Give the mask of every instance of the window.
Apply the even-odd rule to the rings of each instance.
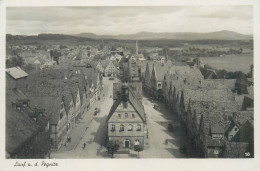
[[[60,113],[60,119],[62,119],[62,113]]]
[[[235,128],[235,131],[237,131],[237,128]]]
[[[132,124],[128,125],[128,131],[132,131],[133,130],[133,126],[131,125]]]
[[[141,125],[139,123],[137,126],[137,131],[141,131]]]
[[[128,118],[128,113],[125,113],[125,118]]]
[[[118,118],[121,118],[121,114],[118,114]]]
[[[158,87],[161,87],[161,84],[158,84]]]
[[[136,115],[132,114],[132,118],[136,117],[134,116]]]
[[[124,131],[124,125],[121,124],[120,127],[120,131]]]
[[[114,130],[115,132],[115,125],[113,124],[111,128],[112,133]]]

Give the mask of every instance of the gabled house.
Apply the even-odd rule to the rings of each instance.
[[[117,67],[113,61],[109,61],[108,65],[104,68],[104,76],[108,77],[113,76],[117,76],[118,72],[118,71]]]
[[[125,150],[133,149],[134,144],[139,144],[142,148],[144,145],[144,132],[146,119],[143,105],[135,98],[132,92],[129,88],[127,84],[122,84],[122,92],[120,96],[114,103],[111,108],[111,109],[107,118],[108,130],[108,138],[110,142],[113,142],[119,145],[119,149]]]

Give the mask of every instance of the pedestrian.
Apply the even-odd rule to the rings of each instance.
[[[86,143],[83,144],[83,149],[85,149],[86,145]]]

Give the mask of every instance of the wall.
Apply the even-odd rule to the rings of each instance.
[[[124,143],[120,141],[122,141],[125,139],[131,139],[131,143],[134,143],[134,140],[137,138],[135,137],[139,137],[143,139],[144,133],[144,124],[142,120],[131,104],[129,102],[125,102],[127,103],[127,108],[124,108],[123,106],[123,102],[121,102],[117,108],[114,113],[111,117],[108,122],[108,135],[110,139],[117,140],[121,142],[119,143]],[[128,131],[128,126],[130,123],[133,127],[132,131]],[[141,131],[137,131],[137,125],[140,124],[141,126]],[[120,129],[120,125],[124,125],[124,131],[119,131]],[[112,127],[112,125],[115,125],[115,131],[111,131]],[[128,117],[126,119],[125,117],[125,113],[128,113]],[[119,113],[121,116],[120,118],[118,115]],[[131,115],[134,114],[134,117]]]
[[[230,141],[236,134],[239,130],[237,126],[234,126],[228,134],[228,140]],[[237,129],[237,131],[234,130]],[[229,136],[232,135],[232,137]]]
[[[136,137],[138,136],[134,137],[123,137],[125,136],[119,137],[115,137],[111,136],[113,137],[109,137],[109,141],[113,142],[119,145],[119,148],[124,148],[124,140],[128,139],[129,141],[130,139],[130,149],[134,149],[134,141],[138,139],[140,144],[142,147],[143,149],[144,147],[144,137]]]

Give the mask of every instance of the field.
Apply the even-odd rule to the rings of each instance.
[[[208,64],[214,68],[217,69],[224,69],[228,71],[241,71],[245,73],[248,73],[250,70],[250,65],[253,64],[253,53],[248,53],[246,54],[233,55],[229,55],[222,57],[200,57],[201,60],[203,64]]]

